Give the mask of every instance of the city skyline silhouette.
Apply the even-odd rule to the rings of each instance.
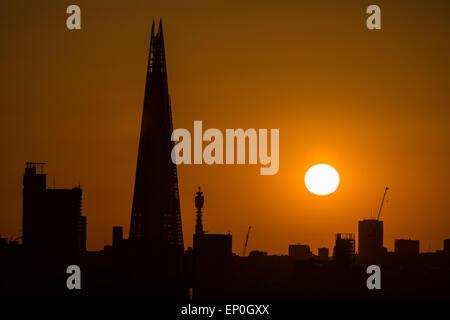
[[[311,250],[308,240],[286,242],[289,254],[268,254],[264,247],[259,250],[248,248],[249,240],[258,229],[249,225],[241,256],[233,248],[233,232],[221,233],[209,229],[208,217],[211,213],[204,211],[206,197],[199,186],[192,203],[196,210],[188,210],[195,222],[195,228],[184,230],[184,234],[192,234],[192,246],[184,246],[180,201],[177,167],[172,160],[171,153],[174,144],[170,137],[173,129],[162,21],[156,31],[154,21],[151,30],[144,98],[129,235],[123,233],[124,225],[114,225],[110,231],[110,242],[105,243],[101,250],[88,250],[85,245],[90,236],[87,227],[90,222],[90,214],[83,211],[84,194],[81,186],[68,189],[49,187],[43,162],[26,162],[22,183],[22,235],[14,239],[0,238],[0,298],[55,298],[66,299],[119,298],[196,300],[245,299],[443,299],[449,298],[450,238],[442,238],[442,248],[434,252],[420,253],[420,239],[396,238],[394,252],[385,246],[385,209],[392,188],[386,185],[376,216],[369,219],[358,219],[358,233],[339,229],[338,225],[334,226],[334,245]],[[75,291],[65,279],[73,266],[83,274]],[[372,287],[367,278],[371,270],[382,274],[383,280]],[[227,194],[220,194],[223,203],[227,203]],[[33,265],[33,272],[26,273],[29,265]]]
[[[307,243],[315,254],[322,247],[333,248],[335,232],[358,233],[358,222],[369,217],[378,208],[383,189],[388,184],[392,189],[382,217],[384,224],[384,245],[390,251],[395,251],[395,239],[418,239],[421,253],[442,250],[442,240],[449,237],[448,160],[448,75],[448,20],[444,14],[449,5],[441,0],[432,5],[423,3],[405,13],[404,2],[385,5],[382,32],[372,33],[364,28],[364,6],[345,2],[339,7],[328,1],[328,9],[309,3],[287,4],[275,7],[265,2],[248,18],[243,12],[252,12],[250,4],[227,3],[219,12],[216,6],[202,2],[190,8],[183,5],[140,3],[133,9],[116,1],[109,2],[109,13],[102,12],[103,3],[86,5],[83,9],[89,12],[79,33],[70,33],[60,21],[62,11],[45,1],[39,4],[30,4],[25,11],[20,4],[2,3],[1,19],[9,27],[2,31],[5,54],[2,64],[2,145],[6,156],[1,159],[4,177],[0,199],[0,235],[13,239],[21,235],[21,178],[25,161],[46,161],[49,187],[71,188],[80,184],[83,191],[83,215],[87,215],[87,249],[94,252],[111,243],[112,226],[123,226],[124,237],[128,237],[143,98],[151,17],[163,17],[164,24],[174,128],[191,128],[194,120],[203,120],[205,128],[280,128],[280,171],[275,177],[260,177],[257,166],[179,166],[180,204],[185,249],[193,245],[191,234],[195,227],[195,209],[191,198],[201,184],[205,193],[204,223],[212,233],[233,234],[233,252],[241,253],[249,225],[253,227],[248,252],[257,250],[275,254],[288,254],[288,244]],[[336,192],[326,197],[315,196],[306,190],[303,179],[307,169],[317,163],[328,163],[338,170],[342,181]],[[48,12],[48,18],[44,21],[33,15],[36,11]],[[113,21],[124,21],[122,28]]]

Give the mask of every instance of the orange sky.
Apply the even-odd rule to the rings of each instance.
[[[259,165],[223,166],[192,165],[178,167],[185,247],[192,245],[195,217],[194,194],[199,184],[205,192],[204,228],[213,233],[232,232],[234,252],[241,253],[247,227],[253,226],[248,249],[286,254],[290,243],[309,243],[314,252],[321,246],[332,247],[335,232],[357,232],[357,221],[377,211],[385,185],[390,185],[389,200],[382,215],[385,224],[385,246],[392,251],[395,238],[421,239],[421,251],[441,249],[443,238],[450,238],[449,162],[450,142],[449,118],[450,92],[450,26],[448,1],[226,1],[5,1],[0,4],[1,59],[0,160],[0,233],[4,236],[18,235],[21,227],[21,184],[25,161],[47,161],[48,186],[69,187],[81,184],[83,191],[83,212],[88,218],[88,249],[96,250],[111,242],[112,225],[123,225],[128,234],[145,80],[151,19],[163,18],[170,90],[175,128],[193,128],[193,120],[203,120],[203,128],[280,128],[280,170],[276,176],[260,176]],[[338,170],[342,182],[334,194],[323,197],[315,196],[306,190],[302,179],[307,169],[317,163],[328,163]],[[382,31],[369,31],[365,26],[365,9],[370,4],[379,4],[382,10]],[[65,24],[67,6],[76,3],[82,8],[82,31],[67,31]]]

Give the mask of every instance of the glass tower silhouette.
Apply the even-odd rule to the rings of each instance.
[[[168,91],[168,85],[162,25],[161,20],[157,33],[154,32],[154,21],[152,27],[148,63],[142,119],[135,181],[129,239],[146,250],[149,254],[160,259],[165,255],[171,261],[178,255],[183,252],[183,243],[178,183],[176,166],[171,159],[171,151],[174,145],[171,136],[173,129],[170,99]]]

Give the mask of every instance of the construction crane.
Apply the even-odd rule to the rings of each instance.
[[[246,250],[248,242],[250,232],[251,228],[251,226],[249,226],[247,233],[246,238],[243,249],[243,257],[245,257]]]
[[[381,202],[377,218],[377,220],[378,222],[382,211],[383,206],[386,194],[389,189],[390,188],[386,186]]]

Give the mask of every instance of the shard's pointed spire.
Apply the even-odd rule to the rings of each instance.
[[[162,21],[160,18],[160,21],[158,29],[158,33],[157,33],[159,40],[161,43],[162,48],[164,51],[164,41],[163,32]]]
[[[154,41],[155,35],[154,31],[155,27],[155,22],[153,19],[152,24],[150,36],[150,44],[149,51],[147,69],[148,67],[147,73],[147,77],[146,82],[147,82],[146,86],[148,85],[149,81],[149,74],[150,74],[152,70],[151,70],[153,54],[152,53],[153,50],[152,49],[154,45]]]
[[[163,33],[162,26],[162,18],[160,18],[159,25],[158,33],[162,34]]]

